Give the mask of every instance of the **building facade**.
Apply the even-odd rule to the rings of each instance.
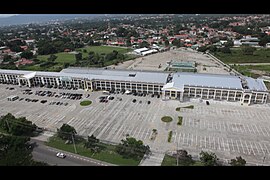
[[[58,88],[68,88],[83,89],[89,91],[100,90],[125,92],[126,91],[148,94],[160,94],[163,100],[176,99],[174,100],[184,101],[190,98],[208,99],[230,101],[248,105],[253,104],[263,104],[267,102],[269,92],[262,79],[256,79],[240,76],[204,74],[192,73],[174,73],[137,71],[115,70],[94,69],[78,68],[67,68],[69,69],[64,69],[60,72],[42,72],[38,71],[34,72],[30,71],[12,70],[0,70],[0,83],[7,84],[13,84],[21,86],[36,87],[42,86]]]

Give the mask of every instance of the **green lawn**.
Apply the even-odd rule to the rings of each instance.
[[[81,104],[79,105],[83,106],[87,106],[91,104],[93,102],[89,100],[85,100],[79,103]]]
[[[253,55],[243,55],[241,49],[239,48],[235,48],[231,49],[231,54],[219,52],[214,53],[212,54],[221,60],[225,63],[231,64],[238,63],[270,63],[270,49],[257,49],[254,53]]]
[[[106,144],[101,144],[106,148],[99,153],[93,155],[88,149],[84,148],[83,142],[79,142],[81,143],[76,143],[76,147],[77,151],[78,154],[84,156],[103,161],[113,164],[124,166],[137,166],[140,162],[133,159],[128,159],[124,158],[115,151],[115,146]],[[74,153],[74,148],[73,144],[65,144],[65,141],[57,137],[54,136],[50,138],[49,142],[46,142],[46,145],[59,149],[73,153]]]
[[[55,61],[57,64],[51,67],[40,67],[38,63],[38,65],[34,65],[20,66],[19,68],[23,70],[43,71],[45,70],[48,71],[56,71],[56,72],[60,71],[64,68],[64,64],[66,63],[73,64],[76,62],[74,54],[70,54],[65,52],[60,52],[62,53],[57,53],[55,54],[57,57]],[[102,54],[106,54],[110,53],[114,50],[119,51],[117,52],[122,53],[124,54],[133,50],[129,48],[114,47],[106,46],[87,46],[87,47],[76,49],[76,51],[81,52],[83,58],[87,58],[90,51],[94,51],[95,53]],[[40,55],[36,57],[42,62],[46,62],[47,60],[50,55]],[[114,64],[118,61],[116,59],[111,61],[106,61],[104,65],[107,66]],[[125,61],[136,58],[136,56],[132,55],[125,55]],[[83,49],[87,50],[87,52],[83,52]]]
[[[165,156],[162,162],[161,166],[177,166],[177,163],[176,158],[173,157],[166,154],[165,155]],[[191,166],[203,166],[203,164],[199,161],[195,161],[195,163]],[[179,166],[183,166],[181,163],[181,161],[179,162],[178,163]]]
[[[54,54],[58,57],[57,58],[55,61],[56,62],[59,64],[70,63],[70,64],[75,63],[75,56],[74,54],[70,54],[65,52],[60,52],[62,53],[58,53]],[[47,61],[47,60],[50,55],[41,55],[36,58],[42,61]]]
[[[171,122],[173,120],[172,117],[168,116],[165,116],[160,119],[164,122]]]
[[[83,54],[87,54],[91,51],[95,51],[93,52],[101,54],[102,53],[103,53],[107,54],[112,52],[114,50],[118,51],[119,53],[123,53],[123,54],[131,51],[133,49],[127,48],[116,47],[106,46],[88,46],[86,47],[77,49],[77,50],[81,49],[81,51]],[[86,49],[87,51],[87,53],[83,53],[83,49]]]

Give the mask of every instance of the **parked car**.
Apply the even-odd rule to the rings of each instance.
[[[60,158],[65,158],[67,156],[63,153],[59,152],[55,155]]]

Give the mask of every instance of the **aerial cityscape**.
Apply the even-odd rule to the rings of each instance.
[[[0,165],[5,166],[149,166],[270,166],[270,124],[269,120],[270,114],[269,92],[270,84],[270,15],[266,14],[62,14],[0,14]]]

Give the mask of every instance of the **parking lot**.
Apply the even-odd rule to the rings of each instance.
[[[220,159],[229,159],[240,155],[245,158],[248,162],[257,163],[266,163],[270,164],[270,157],[268,157],[270,150],[270,124],[269,120],[270,114],[269,107],[265,106],[254,106],[244,107],[238,104],[220,102],[215,104],[211,101],[209,106],[205,102],[193,101],[182,103],[173,100],[163,101],[159,98],[149,96],[138,96],[122,94],[110,94],[111,98],[107,101],[101,102],[100,97],[107,97],[101,92],[88,92],[81,90],[68,90],[49,88],[31,88],[32,95],[24,92],[28,87],[21,88],[17,86],[7,85],[0,85],[0,116],[9,112],[17,116],[24,116],[39,126],[55,131],[65,123],[75,127],[78,133],[85,136],[93,134],[100,139],[117,143],[127,135],[134,137],[141,140],[150,146],[152,150],[163,152],[180,148],[185,149],[192,154],[196,155],[202,150],[215,152]],[[167,115],[174,119],[169,123],[163,123],[160,118]],[[43,96],[34,93],[38,91],[52,91],[53,97],[47,94]],[[88,106],[80,106],[80,102],[86,99],[91,100],[92,104]],[[175,107],[182,107],[193,104],[195,109],[181,108],[180,112],[175,111]],[[72,94],[81,94],[81,99],[71,99],[66,97]],[[18,95],[19,99],[12,101],[8,101],[7,96]],[[183,116],[183,121],[181,126],[176,125],[178,116]],[[169,130],[173,131],[171,143],[167,142]],[[157,129],[157,134],[156,138],[151,140],[153,129]],[[37,99],[37,102],[25,101],[25,99]],[[42,100],[48,100],[45,103],[41,103]],[[15,88],[10,90],[7,87]],[[59,94],[61,97],[54,97]],[[53,105],[52,106],[52,102],[57,102]]]
[[[133,60],[127,61],[123,63],[118,64],[117,66],[113,65],[109,66],[109,67],[117,69],[125,69],[140,70],[159,71],[163,71],[168,67],[167,62],[172,60],[177,62],[186,61],[195,62],[197,66],[197,72],[201,73],[220,74],[230,74],[229,72],[224,69],[224,67],[216,62],[208,56],[206,55],[191,49],[179,48],[180,49],[172,50],[168,51],[141,57],[137,58]]]

